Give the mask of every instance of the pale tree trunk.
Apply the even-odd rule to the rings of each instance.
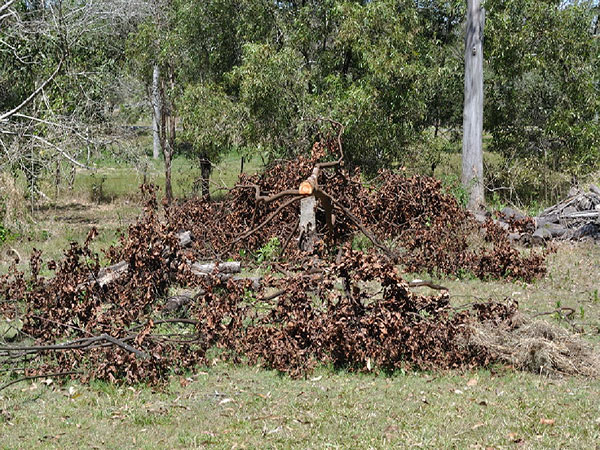
[[[171,177],[171,167],[173,154],[175,149],[176,129],[176,125],[175,110],[173,101],[169,101],[167,109],[167,106],[163,99],[162,111],[163,115],[163,129],[166,136],[162,140],[162,146],[165,163],[165,194],[167,202],[170,203],[173,199],[173,195]],[[175,83],[173,68],[169,68],[169,81],[171,92],[173,92]]]
[[[210,201],[210,175],[212,170],[212,166],[210,162],[207,158],[203,158],[200,160],[201,172],[201,181],[202,197]]]
[[[316,238],[316,199],[314,195],[311,195],[301,199],[300,204],[300,215],[299,224],[300,232],[299,245],[300,249],[309,253],[313,251]]]
[[[153,68],[152,93],[152,102],[153,112],[152,116],[153,142],[153,158],[158,160],[161,151],[160,127],[162,111],[162,105],[160,93],[160,69],[157,63]]]
[[[463,127],[462,180],[463,185],[469,193],[468,209],[474,211],[482,208],[484,204],[482,136],[483,132],[483,45],[484,11],[481,5],[481,0],[467,0],[468,11],[467,16],[467,26],[465,46],[465,73]]]

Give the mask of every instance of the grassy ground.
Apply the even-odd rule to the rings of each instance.
[[[187,378],[173,377],[166,387],[157,390],[145,386],[119,387],[99,382],[86,386],[71,382],[61,386],[57,380],[40,380],[16,384],[0,392],[0,448],[334,448],[597,448],[600,441],[600,381],[581,378],[550,378],[514,371],[508,367],[463,372],[384,374],[351,374],[322,367],[305,379],[295,380],[261,368],[237,366],[216,362],[210,367],[200,367]],[[455,304],[469,303],[480,298],[516,298],[523,310],[531,314],[550,311],[562,305],[576,310],[575,320],[589,340],[600,341],[600,247],[593,245],[562,245],[549,258],[549,273],[544,279],[532,284],[445,278],[437,281],[449,288]],[[69,240],[82,240],[92,224],[102,231],[97,246],[104,246],[116,238],[116,229],[125,227],[140,211],[130,170],[105,168],[105,186],[111,202],[96,204],[88,198],[92,175],[82,173],[72,197],[37,212],[35,231],[0,248],[4,257],[7,246],[12,246],[25,256],[32,247],[41,248],[51,257],[58,256]],[[240,160],[231,156],[214,175],[232,186]],[[185,175],[186,162],[180,159],[175,165]],[[546,320],[558,322],[560,318],[547,314]],[[0,371],[0,384],[8,380]],[[5,273],[6,257],[0,272]]]
[[[219,364],[209,368],[202,368],[188,378],[173,379],[164,390],[155,391],[143,386],[119,387],[98,382],[86,387],[73,382],[63,386],[42,383],[22,384],[0,393],[0,447],[7,448],[330,448],[549,448],[594,448],[600,440],[600,382],[575,379],[548,379],[535,375],[506,370],[435,374],[415,373],[394,376],[346,374],[322,368],[308,379],[292,380],[263,369]]]

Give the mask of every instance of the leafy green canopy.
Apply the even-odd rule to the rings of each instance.
[[[593,2],[586,1],[565,3],[557,0],[487,0],[486,5],[488,12],[485,47],[488,72],[486,78],[485,128],[493,135],[492,148],[512,158],[540,158],[546,165],[578,175],[597,169],[600,153],[600,126],[598,115],[600,108],[600,41],[597,34],[598,11]]]

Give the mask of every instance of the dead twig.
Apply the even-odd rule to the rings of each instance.
[[[82,374],[82,371],[67,371],[65,372],[58,372],[54,373],[29,376],[22,377],[12,381],[6,383],[0,386],[0,391],[1,391],[8,387],[23,381],[33,380],[42,378],[46,378],[59,377],[78,374]]]
[[[26,352],[24,353],[51,351],[74,350],[84,349],[90,347],[94,344],[104,341],[117,346],[143,359],[149,358],[148,354],[129,345],[124,340],[115,338],[107,334],[101,334],[103,335],[80,339],[63,344],[40,346],[0,347],[0,352],[4,352],[6,356],[15,352]],[[132,339],[136,336],[131,336],[127,339]]]
[[[281,205],[268,217],[260,224],[232,241],[231,246],[238,242],[242,240],[247,238],[261,229],[273,220],[277,215],[280,212],[286,207],[303,198],[303,196],[297,195],[296,191],[296,196],[293,198],[287,201]]]

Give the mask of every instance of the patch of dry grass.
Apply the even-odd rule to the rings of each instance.
[[[492,325],[488,323],[475,326],[471,338],[471,343],[487,349],[504,361],[518,369],[540,374],[557,375],[569,375],[596,378],[600,377],[600,355],[597,347],[570,331],[557,325],[541,320],[531,320],[518,313],[516,319],[517,323],[513,320],[511,324]]]

